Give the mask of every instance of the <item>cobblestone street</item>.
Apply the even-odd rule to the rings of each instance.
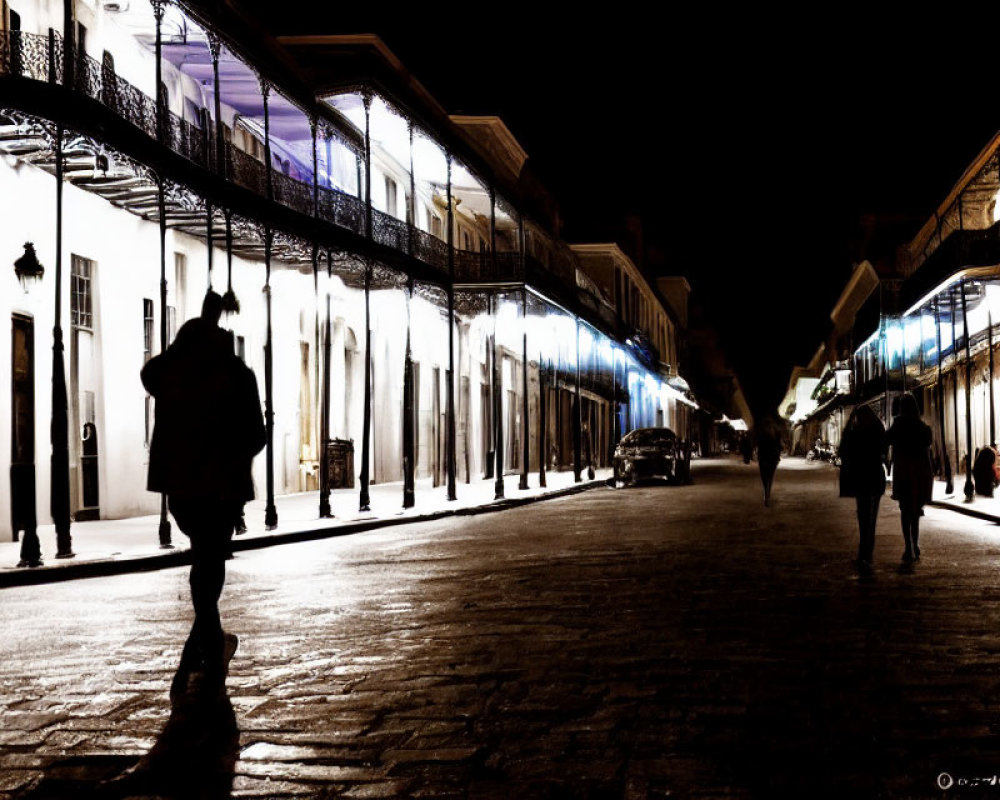
[[[190,622],[185,568],[0,591],[4,645],[0,673],[0,797],[410,797],[499,798],[820,797],[842,798],[990,796],[998,787],[959,788],[959,781],[1000,774],[1000,533],[994,525],[938,508],[926,509],[919,564],[902,570],[898,510],[887,497],[881,505],[873,576],[859,579],[851,563],[857,545],[853,501],[838,499],[834,469],[793,459],[779,467],[771,508],[763,508],[756,468],[731,459],[696,462],[693,486],[649,486],[620,491],[604,488],[496,514],[459,518],[237,554],[222,602],[224,624],[241,637],[228,682],[229,701],[207,709],[171,708],[167,691]],[[99,783],[135,766],[131,778],[98,791]],[[957,782],[948,792],[937,787],[943,771]]]

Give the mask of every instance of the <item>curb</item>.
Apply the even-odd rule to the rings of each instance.
[[[996,524],[1000,524],[1000,517],[973,508],[962,504],[943,501],[931,501],[928,505],[962,514],[967,516],[976,518]]]
[[[482,505],[434,511],[414,516],[377,518],[341,524],[336,526],[269,534],[246,539],[235,536],[232,540],[232,552],[255,550],[277,545],[319,540],[360,533],[387,527],[433,521],[450,517],[470,516],[502,511],[547,500],[578,494],[595,488],[608,486],[607,481],[594,480],[530,497],[507,498]],[[149,571],[188,565],[190,561],[190,550],[184,549],[123,558],[101,558],[78,562],[68,561],[37,567],[16,567],[0,571],[0,588],[46,584],[63,581]]]

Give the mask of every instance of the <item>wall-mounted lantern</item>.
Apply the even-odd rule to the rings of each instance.
[[[32,243],[28,242],[24,244],[25,252],[14,263],[14,270],[25,292],[29,291],[31,285],[36,282],[41,280],[44,273],[44,268],[39,262]]]

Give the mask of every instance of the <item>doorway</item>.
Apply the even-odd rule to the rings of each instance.
[[[12,528],[15,542],[20,532],[33,532],[36,527],[35,457],[34,352],[33,318],[15,313],[12,318],[12,346],[11,365],[12,373],[11,458],[10,485]]]

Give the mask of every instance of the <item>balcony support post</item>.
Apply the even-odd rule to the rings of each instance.
[[[159,231],[160,269],[160,353],[165,352],[168,346],[168,321],[166,263],[166,208],[164,182],[162,175],[157,175]],[[167,498],[165,494],[161,494],[161,504],[158,534],[161,549],[172,549],[171,532],[171,525],[167,516]]]
[[[494,435],[495,479],[495,500],[504,499],[505,494],[504,479],[504,466],[502,408],[502,359],[497,341],[497,333],[499,309],[499,297],[495,289],[490,294],[490,310],[493,328],[489,343],[492,366],[492,418]]]
[[[328,449],[330,436],[329,432],[331,389],[331,310],[330,281],[332,277],[331,252],[326,250],[327,275],[326,292],[325,333],[323,347],[323,372],[321,437],[322,441],[322,458],[320,478],[320,492],[319,515],[322,518],[334,517],[330,501],[331,487],[330,482]]]
[[[278,516],[275,501],[274,478],[274,425],[272,317],[271,261],[273,241],[273,232],[269,226],[264,230],[265,260],[265,285],[264,289],[266,309],[265,368],[265,422],[266,444],[266,492],[265,529],[270,530],[277,528]]]
[[[163,90],[162,61],[162,22],[168,0],[150,0],[152,5],[155,18],[155,79],[156,115],[157,137],[161,144],[166,144],[166,134],[167,110],[166,103],[167,99]]]
[[[975,492],[972,477],[972,455],[973,451],[971,409],[971,388],[972,368],[966,288],[966,282],[964,278],[960,281],[960,289],[963,314],[963,333],[965,341],[965,378],[966,436],[966,462],[965,466],[966,478],[964,489],[966,502],[973,502]]]
[[[952,331],[952,346],[954,359],[953,376],[954,431],[955,437],[955,472],[957,473],[961,468],[958,407],[958,369],[956,323],[956,302],[954,290],[950,288],[949,295]]]
[[[522,382],[521,391],[522,395],[521,422],[522,449],[521,458],[522,462],[520,474],[519,489],[526,490],[530,488],[528,478],[530,450],[529,435],[529,401],[528,390],[529,386],[528,375],[529,364],[528,357],[528,316],[527,293],[526,288],[522,287],[521,292],[522,342]]]
[[[224,129],[221,117],[221,105],[219,60],[222,46],[221,38],[213,31],[207,31],[207,36],[213,67],[213,80],[215,143],[216,156],[215,165],[216,173],[223,177],[226,173],[226,157],[224,133]]]
[[[457,500],[455,471],[456,463],[454,384],[455,354],[454,338],[455,324],[454,286],[455,280],[454,217],[454,202],[452,192],[452,154],[447,152],[447,223],[448,273],[449,277],[447,291],[448,321],[448,370],[446,378],[446,462],[447,500],[452,501]]]
[[[372,394],[371,379],[371,334],[370,295],[373,266],[370,257],[365,261],[364,286],[365,312],[364,406],[363,411],[362,456],[360,480],[359,510],[363,512],[370,511],[370,447]],[[363,95],[365,114],[365,233],[368,240],[372,240],[371,168],[370,110],[372,94],[366,90]]]
[[[539,350],[538,366],[539,375],[538,430],[539,486],[543,488],[547,486],[546,477],[547,447],[547,405],[546,400],[547,388],[548,366],[543,363],[543,356]]]
[[[575,326],[575,383],[572,415],[574,482],[578,483],[582,481],[582,409],[580,363],[580,323],[579,318],[574,318]]]
[[[937,297],[934,302],[934,307],[936,330],[937,360],[937,370],[938,374],[936,390],[936,396],[938,408],[939,433],[941,440],[941,448],[940,453],[945,473],[946,493],[950,495],[953,491],[953,481],[950,457],[947,450],[946,440],[944,404],[944,387],[942,363],[943,362],[940,309],[941,298]]]

